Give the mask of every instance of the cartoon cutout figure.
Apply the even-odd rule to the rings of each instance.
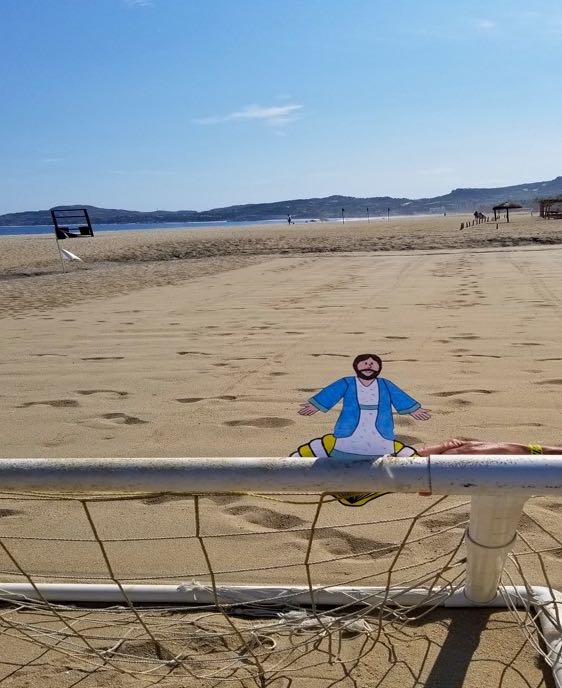
[[[343,459],[363,459],[386,455],[401,456],[413,456],[417,452],[396,439],[394,433],[393,410],[402,415],[409,415],[417,420],[428,420],[431,416],[429,411],[389,380],[380,377],[382,359],[374,354],[360,354],[353,361],[355,376],[345,377],[333,382],[301,405],[298,414],[309,417],[319,411],[327,412],[342,400],[343,406],[333,432],[300,446],[292,456]],[[340,503],[349,506],[360,506],[387,493],[378,492],[366,494],[335,495]]]

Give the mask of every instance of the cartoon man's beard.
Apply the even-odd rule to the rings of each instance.
[[[371,370],[367,369],[368,370],[357,370],[356,373],[357,377],[362,379],[369,380],[375,379],[379,374],[380,371]]]

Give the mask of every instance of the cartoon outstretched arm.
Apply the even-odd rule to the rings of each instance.
[[[346,380],[342,378],[329,385],[320,391],[307,402],[302,404],[298,412],[300,415],[309,416],[319,412],[317,411],[327,412],[342,399],[347,388],[347,384]]]
[[[384,383],[389,393],[391,403],[399,415],[410,415],[417,420],[428,420],[432,417],[429,410],[421,407],[421,404],[411,397],[396,385],[389,380],[384,380]]]

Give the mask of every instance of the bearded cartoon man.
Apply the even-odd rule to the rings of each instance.
[[[301,446],[292,456],[343,459],[363,459],[386,455],[411,456],[415,454],[415,450],[396,439],[394,431],[393,410],[402,415],[409,415],[416,420],[425,421],[431,417],[430,412],[391,381],[380,377],[383,362],[378,355],[365,353],[357,356],[352,363],[356,375],[339,379],[327,386],[301,405],[298,414],[305,416],[311,416],[319,411],[328,412],[341,400],[342,408],[332,434],[325,435]],[[373,493],[367,501],[383,493]],[[347,505],[360,505],[346,501]]]

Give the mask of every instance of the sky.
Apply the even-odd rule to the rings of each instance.
[[[447,0],[133,0],[0,0],[0,213],[43,209],[64,203],[139,210],[202,210],[231,205],[333,195],[425,197],[448,193],[452,188],[499,186],[551,179],[562,174],[562,90],[559,83],[562,58],[562,4],[557,0],[477,0],[454,2]]]

